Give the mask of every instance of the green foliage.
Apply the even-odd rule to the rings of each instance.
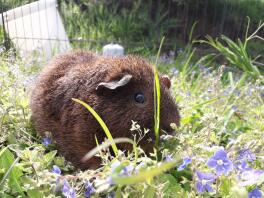
[[[250,76],[255,77],[253,78],[261,77],[261,74],[258,67],[253,63],[253,60],[257,58],[252,59],[249,54],[247,50],[247,43],[252,39],[257,38],[263,40],[264,40],[264,39],[256,35],[264,26],[264,23],[261,23],[257,29],[252,35],[248,36],[248,32],[247,32],[246,33],[246,37],[244,42],[242,43],[240,39],[238,39],[237,43],[236,43],[227,37],[223,35],[221,37],[222,42],[221,42],[217,39],[214,40],[211,36],[207,36],[207,40],[202,40],[199,42],[204,43],[210,45],[218,51],[229,61],[232,66],[240,68],[243,71]],[[249,22],[248,24],[247,30],[248,31],[249,26]]]
[[[157,68],[158,60],[160,56],[161,48],[165,38],[163,37],[161,41],[159,49],[157,54],[155,63],[154,68],[154,89],[153,87],[154,93],[154,113],[154,131],[156,139],[155,144],[156,142],[156,147],[158,144],[159,137],[160,125],[160,99],[161,101],[160,94],[160,85],[159,76]]]
[[[2,56],[0,60],[0,121],[1,138],[0,161],[0,197],[7,197],[59,197],[63,196],[62,187],[66,180],[80,198],[84,195],[86,181],[90,182],[95,190],[91,197],[103,197],[115,192],[116,197],[188,197],[247,197],[249,192],[256,187],[263,191],[264,176],[259,177],[255,176],[249,178],[251,183],[245,186],[240,185],[244,181],[240,173],[235,166],[238,157],[244,148],[255,154],[256,160],[246,162],[253,170],[264,170],[263,159],[264,102],[263,93],[264,80],[261,73],[253,80],[246,78],[238,72],[226,71],[225,67],[221,65],[216,71],[210,55],[206,55],[195,61],[195,52],[191,43],[185,51],[168,65],[178,67],[179,73],[173,73],[167,70],[172,79],[171,93],[174,95],[179,107],[181,116],[181,124],[179,128],[174,127],[176,132],[175,136],[166,135],[152,154],[146,155],[136,143],[128,138],[113,139],[104,143],[91,151],[90,156],[96,155],[102,159],[102,167],[96,170],[77,171],[58,154],[52,145],[44,146],[31,125],[28,103],[28,91],[32,82],[26,83],[25,79],[36,73],[39,69],[36,62],[28,60],[15,59],[12,53]],[[213,169],[207,166],[207,160],[220,148],[225,148],[229,158],[234,165],[233,171],[226,175],[217,176],[217,180],[212,184],[213,192],[198,193],[196,187],[198,180],[197,171],[215,173]],[[116,151],[117,155],[114,158],[108,148],[113,143],[117,144],[126,142],[134,145],[134,152]],[[182,159],[187,157],[191,158],[191,163],[185,166],[183,170],[177,170],[182,164]],[[52,172],[52,165],[57,165],[62,170],[61,174]],[[131,133],[139,133],[138,127],[131,127]],[[202,63],[207,67],[201,67]],[[162,68],[162,64],[157,67]]]
[[[70,38],[79,38],[87,42],[83,43],[78,41],[71,43],[76,47],[82,47],[96,49],[100,49],[105,44],[111,42],[118,42],[124,45],[128,50],[128,52],[132,52],[149,54],[150,52],[145,50],[147,49],[151,51],[158,49],[158,43],[157,43],[173,24],[176,20],[167,18],[168,13],[162,4],[155,12],[155,17],[151,15],[152,1],[147,1],[143,3],[140,1],[133,1],[131,9],[124,8],[120,9],[122,3],[118,1],[114,3],[109,3],[109,5],[102,3],[82,2],[85,6],[85,12],[82,12],[79,5],[71,2],[68,4],[64,2],[60,2],[60,9],[62,12],[67,32]]]

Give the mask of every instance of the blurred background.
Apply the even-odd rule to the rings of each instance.
[[[65,51],[72,48],[82,48],[100,51],[105,44],[112,43],[118,43],[125,47],[126,53],[132,53],[147,56],[153,55],[157,52],[161,38],[165,35],[165,41],[163,47],[164,56],[175,56],[183,50],[187,44],[195,40],[204,39],[207,34],[215,38],[223,34],[233,40],[241,39],[245,39],[248,20],[250,17],[250,25],[249,32],[255,31],[260,21],[264,19],[264,0],[165,0],[83,0],[41,0],[37,2],[32,0],[1,0],[1,7],[2,19],[0,23],[0,38],[2,50],[6,50],[14,45],[21,48],[31,48],[43,47],[44,41],[55,54],[54,46],[64,46],[56,50],[58,52]],[[252,56],[262,54],[264,54],[264,43],[257,40],[252,40],[248,46],[248,50]],[[209,46],[196,42],[191,44],[197,48],[196,55],[199,56],[206,54],[212,50]],[[261,36],[264,36],[264,28],[257,33]],[[20,17],[20,21],[18,20],[11,25],[11,21]],[[49,6],[53,6],[56,10],[51,11]],[[26,3],[31,6],[25,8]],[[38,45],[33,43],[38,41]]]

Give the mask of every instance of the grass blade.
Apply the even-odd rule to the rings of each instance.
[[[163,44],[165,37],[163,37],[160,44],[159,49],[157,54],[155,63],[154,68],[154,81],[155,79],[154,86],[154,124],[155,122],[154,130],[156,138],[155,144],[158,145],[159,136],[160,124],[160,85],[158,73],[157,67],[158,61],[159,55],[160,57],[161,48]]]
[[[114,174],[112,177],[114,183],[121,185],[128,185],[137,183],[142,182],[153,179],[154,177],[159,175],[164,172],[169,170],[174,167],[178,164],[178,161],[172,161],[170,162],[166,162],[164,163],[160,166],[153,168],[149,170],[143,171],[135,175],[133,175],[125,177],[121,177],[117,174]]]
[[[72,100],[84,106],[96,119],[99,123],[103,129],[107,137],[111,142],[112,140],[112,148],[115,154],[116,157],[118,154],[118,150],[115,143],[114,144],[113,138],[108,128],[105,123],[101,118],[95,111],[94,109],[93,111],[93,108],[84,102],[78,99],[76,99],[72,98]]]

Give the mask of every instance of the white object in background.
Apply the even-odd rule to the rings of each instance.
[[[40,0],[8,11],[3,13],[4,18],[5,28],[10,38],[14,44],[17,49],[23,54],[36,53],[40,55],[47,60],[49,59],[56,53],[68,51],[71,47],[62,22],[61,18],[57,9],[57,0]]]
[[[116,44],[111,44],[113,43],[109,44],[108,44],[103,47],[103,55],[106,56],[123,56],[124,54],[124,47],[120,46],[122,45]]]

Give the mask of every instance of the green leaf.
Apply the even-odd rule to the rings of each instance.
[[[56,155],[57,151],[55,150],[53,151],[52,151],[44,155],[44,163],[48,166],[53,160]]]
[[[122,198],[121,186],[118,186],[118,187],[115,193],[115,197],[118,198]]]
[[[21,170],[17,167],[16,168],[15,164],[18,160],[15,161],[14,156],[9,150],[6,146],[5,148],[2,149],[0,153],[0,166],[1,170],[3,167],[6,171],[6,173],[4,176],[1,181],[0,188],[1,189],[6,179],[9,178],[8,183],[9,187],[22,195],[24,195],[23,191],[21,187],[21,183],[20,178],[23,174]]]
[[[27,193],[29,198],[43,198],[44,197],[43,193],[42,193],[39,191],[35,189],[31,189],[33,190],[28,190]]]
[[[155,196],[155,188],[152,186],[148,186],[144,192],[143,198],[154,198]]]
[[[133,184],[150,180],[166,171],[167,171],[176,166],[177,163],[178,165],[178,161],[172,161],[170,162],[166,162],[154,168],[152,168],[149,170],[147,170],[140,172],[137,174],[125,177],[121,176],[120,176],[117,174],[113,174],[112,177],[114,183],[122,185],[126,185]]]
[[[14,198],[14,196],[9,195],[5,193],[0,193],[0,197],[3,198]]]
[[[163,183],[164,185],[162,190],[164,195],[163,196],[164,198],[175,197],[184,197],[185,192],[184,191],[181,187],[180,185],[174,177],[170,174],[163,174],[159,176],[155,182],[157,184]]]
[[[161,48],[163,44],[165,37],[163,37],[160,44],[159,49],[157,54],[155,63],[154,68],[154,130],[156,139],[155,143],[157,147],[158,143],[159,137],[160,123],[160,96],[161,98],[160,89],[160,85],[158,72],[157,67],[159,56],[160,56]]]
[[[219,192],[220,192],[222,196],[227,196],[230,192],[231,187],[231,183],[230,179],[222,177],[221,180],[221,182]]]
[[[248,193],[246,189],[245,188],[245,187],[238,186],[234,186],[233,188],[232,186],[230,193],[227,197],[230,198],[248,198]]]

